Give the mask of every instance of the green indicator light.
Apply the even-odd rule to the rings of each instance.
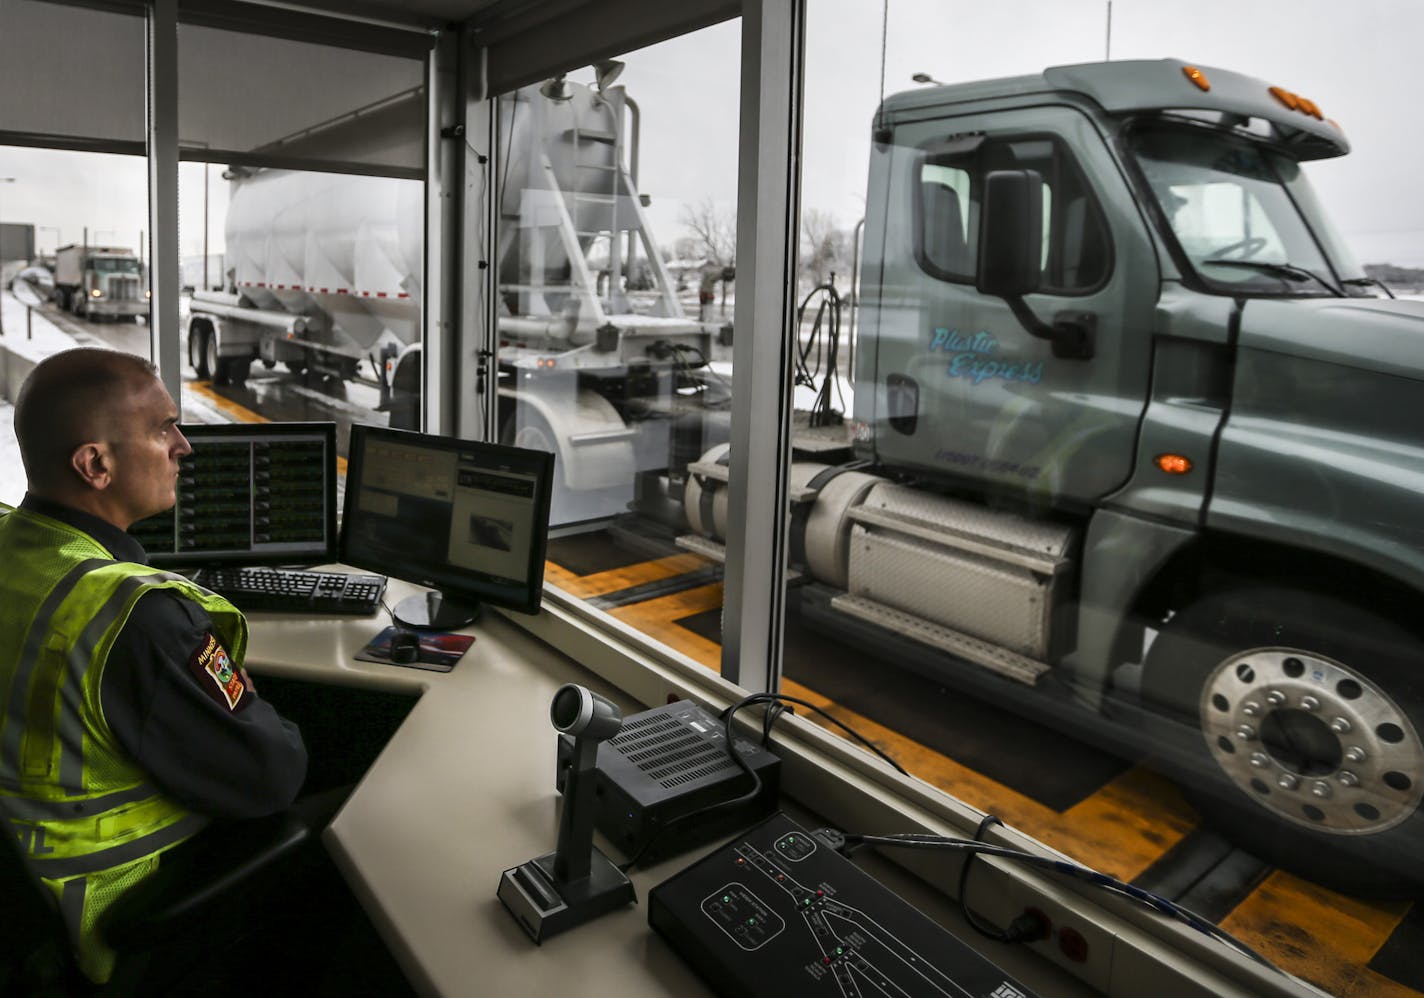
[[[725,903],[730,903],[730,895],[724,895],[721,900]]]
[[[747,919],[747,924],[749,925],[754,925],[756,921],[755,917]]]
[[[837,955],[842,955],[844,951],[843,948],[838,946],[836,950]]]

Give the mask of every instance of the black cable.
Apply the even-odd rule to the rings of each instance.
[[[838,357],[842,301],[832,281],[815,287],[808,293],[799,306],[796,319],[797,347],[794,353],[794,380],[796,384],[816,389],[810,415],[810,426],[835,425],[843,415],[834,408],[836,397],[844,408],[838,377]],[[809,335],[804,345],[800,344],[800,329],[804,326],[806,310],[817,295],[821,296]],[[829,309],[829,322],[825,321]]]
[[[969,906],[966,899],[966,892],[969,873],[978,854],[973,852],[965,858],[961,867],[957,892],[961,911],[967,923],[977,932],[995,941],[1002,942],[1017,941],[1010,938],[1010,930],[999,929],[983,921]],[[973,838],[975,842],[981,841],[985,831],[994,824],[1002,824],[1002,820],[991,814],[986,814],[978,824]]]
[[[390,618],[392,626],[399,626],[394,615],[392,608],[388,605],[383,596],[380,596],[379,601],[382,608],[385,609]]]
[[[750,695],[731,707],[726,715],[729,734],[731,719],[737,711],[746,706],[777,701],[793,703],[808,708],[838,727],[875,754],[902,775],[910,775],[898,762],[858,732],[815,704],[792,695],[779,693],[759,693]]]
[[[1233,948],[1257,962],[1279,972],[1278,968],[1252,949],[1212,923],[1168,899],[1112,877],[1073,863],[1016,849],[979,842],[920,833],[903,833],[888,835],[844,835],[847,857],[860,848],[873,845],[906,848],[941,849],[1005,858],[1066,875],[1127,897],[1185,924]]]
[[[685,354],[695,354],[700,365],[706,368],[707,374],[721,386],[724,392],[723,397],[715,400],[704,400],[705,404],[712,406],[723,406],[731,403],[732,387],[723,376],[713,369],[709,360],[700,348],[689,344],[667,343],[668,349],[672,352],[675,364],[688,381],[701,384],[705,388],[710,386],[705,379],[694,376],[694,366],[687,361]]]
[[[788,712],[794,713],[794,708],[787,707],[777,701],[768,705],[768,709],[764,713],[762,729],[762,744],[765,748],[768,744],[772,727],[782,714]]]

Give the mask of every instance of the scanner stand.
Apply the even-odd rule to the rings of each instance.
[[[593,845],[595,765],[599,742],[591,738],[575,737],[574,761],[567,776],[556,852],[539,857],[503,872],[496,895],[536,944],[553,935],[637,900],[635,889],[625,874]]]
[[[542,856],[503,872],[497,896],[537,945],[549,937],[637,900],[633,885],[622,871],[593,846],[589,875],[583,879],[560,883],[554,872],[556,853]]]

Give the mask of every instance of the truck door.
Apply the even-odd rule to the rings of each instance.
[[[1133,464],[1135,431],[1147,393],[1151,321],[1160,281],[1153,246],[1121,172],[1088,116],[1070,106],[1041,107],[900,123],[872,155],[867,225],[866,312],[857,363],[856,410],[862,447],[868,442],[879,465],[916,471],[986,492],[1025,495],[1050,506],[1089,505],[1126,482]],[[1042,279],[1039,291],[1023,299],[1040,320],[1050,323],[1063,312],[1084,316],[1094,329],[1091,358],[1055,357],[1052,344],[1027,333],[1004,300],[975,291],[980,199],[987,172],[1007,169],[1034,169],[1043,179]]]

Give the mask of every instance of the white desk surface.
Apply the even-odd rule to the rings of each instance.
[[[696,857],[682,856],[631,874],[640,902],[534,945],[495,897],[501,871],[554,849],[559,798],[554,788],[556,737],[547,716],[552,695],[565,682],[578,682],[615,700],[630,714],[643,707],[497,614],[487,613],[473,630],[476,640],[452,672],[444,674],[354,660],[355,653],[387,623],[383,617],[336,619],[253,614],[247,662],[260,690],[262,673],[316,682],[422,694],[418,702],[328,830],[324,842],[417,991],[437,995],[551,995],[565,989],[580,996],[698,995],[711,993],[647,925],[647,891]],[[973,938],[949,901],[899,870],[881,862],[873,868],[891,887],[1044,995],[1091,994],[1084,985],[1038,957]],[[408,587],[392,580],[390,596],[400,597]]]

